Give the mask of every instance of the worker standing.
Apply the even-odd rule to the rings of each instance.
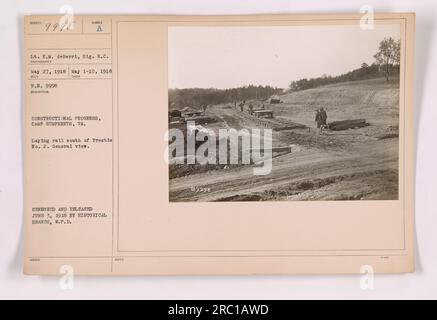
[[[322,107],[323,108],[319,108],[316,112],[315,120],[317,128],[319,129],[319,134],[322,133],[324,127],[325,128],[326,128],[327,122],[327,114],[324,108]]]
[[[327,113],[326,111],[322,106],[321,111],[322,125],[325,126],[327,125]]]

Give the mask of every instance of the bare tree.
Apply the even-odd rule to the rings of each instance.
[[[386,80],[389,81],[390,67],[394,65],[399,65],[400,61],[400,40],[395,40],[390,37],[386,38],[380,42],[378,52],[374,56],[378,64],[384,68],[386,76]]]

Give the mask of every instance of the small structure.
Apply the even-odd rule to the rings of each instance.
[[[169,116],[172,117],[182,117],[182,112],[179,110],[172,110],[170,111],[169,112]]]
[[[279,97],[280,96],[274,95],[270,98],[270,104],[279,104],[281,101]]]

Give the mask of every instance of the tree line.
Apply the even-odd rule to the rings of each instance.
[[[260,86],[251,85],[242,87],[226,89],[204,88],[171,89],[169,89],[169,107],[179,108],[188,106],[197,108],[203,105],[227,103],[232,103],[245,100],[254,99],[264,100],[276,94],[282,93],[284,89],[268,86]]]
[[[366,63],[362,63],[360,68],[355,69],[342,75],[334,76],[323,75],[322,77],[312,78],[309,79],[305,78],[297,80],[291,82],[288,89],[289,92],[304,90],[330,84],[338,83],[348,81],[372,79],[373,78],[385,77],[388,82],[392,74],[399,74],[400,56],[400,40],[395,40],[390,37],[381,41],[379,45],[378,51],[374,56],[375,62],[370,65]]]
[[[288,91],[291,92],[299,91],[326,85],[349,81],[372,79],[376,78],[387,77],[387,72],[391,75],[395,74],[399,74],[399,65],[391,65],[382,67],[376,63],[369,65],[363,63],[361,67],[353,70],[347,73],[337,76],[329,76],[325,75],[321,77],[308,79],[304,78],[296,81],[292,81],[289,87]]]
[[[348,81],[361,80],[383,77],[388,81],[392,75],[399,74],[400,64],[400,40],[395,40],[390,37],[382,40],[379,45],[377,53],[374,56],[375,62],[370,65],[362,62],[361,67],[337,76],[324,75],[316,78],[304,78],[293,81],[289,84],[288,92],[300,91],[325,85]],[[168,95],[169,99],[169,108],[193,107],[198,108],[202,106],[212,104],[233,103],[240,101],[255,99],[264,100],[276,94],[281,94],[284,90],[280,88],[269,86],[261,86],[249,85],[241,87],[228,89],[202,88],[169,89]]]

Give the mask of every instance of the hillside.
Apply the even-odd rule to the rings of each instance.
[[[333,121],[360,118],[364,118],[373,124],[388,125],[397,125],[399,114],[399,79],[388,82],[383,78],[367,80],[344,82],[306,90],[291,93],[280,96],[283,103],[276,105],[270,107],[274,109],[276,116],[281,116],[289,118],[293,118],[293,120],[310,126],[314,126],[314,114],[316,109],[323,107],[328,111],[328,122]]]
[[[345,82],[281,95],[279,104],[265,104],[265,109],[273,110],[273,118],[259,118],[251,114],[249,104],[255,109],[262,107],[262,102],[258,100],[247,101],[242,110],[228,103],[211,106],[206,110],[206,115],[215,118],[216,122],[203,125],[209,129],[216,131],[222,128],[248,129],[259,128],[271,128],[273,132],[273,147],[281,151],[288,147],[288,152],[279,152],[273,159],[271,173],[265,176],[254,176],[252,170],[252,165],[226,166],[216,166],[186,165],[170,166],[170,201],[253,201],[286,200],[321,200],[398,199],[399,93],[399,84],[395,81],[386,82],[384,78],[370,80]],[[370,124],[365,127],[339,131],[327,130],[320,134],[314,126],[315,110],[324,106],[328,115],[328,122],[364,118]],[[191,191],[190,186],[204,187],[208,192],[200,193]]]

